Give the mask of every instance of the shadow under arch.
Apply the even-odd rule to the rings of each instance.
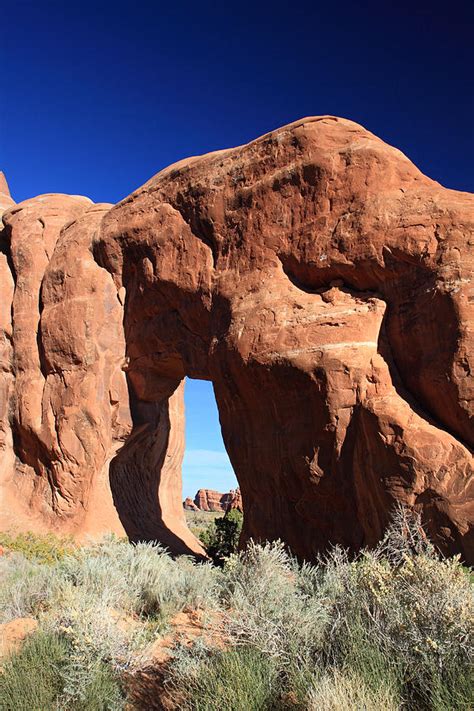
[[[170,397],[155,403],[138,403],[131,398],[134,425],[131,433],[110,464],[109,477],[114,503],[122,524],[131,542],[150,541],[159,542],[174,554],[183,554],[205,559],[205,550],[187,527],[182,506],[182,489],[181,468],[184,451],[184,381],[182,381]]]

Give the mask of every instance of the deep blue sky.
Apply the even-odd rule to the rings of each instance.
[[[474,2],[403,1],[353,2],[222,2],[103,1],[13,0],[2,5],[0,164],[9,179],[13,196],[18,200],[43,192],[56,191],[86,194],[95,200],[118,201],[167,164],[183,157],[245,142],[273,128],[306,115],[332,113],[356,120],[405,152],[424,172],[449,187],[473,190],[473,44]]]
[[[15,200],[46,192],[84,193],[96,201],[117,202],[166,165],[187,156],[243,143],[269,130],[306,115],[335,114],[356,120],[407,154],[427,175],[454,189],[474,190],[474,161],[473,50],[474,3],[431,1],[306,2],[122,2],[34,0],[13,0],[2,5],[1,20],[0,168],[5,171]],[[191,384],[188,393],[202,386],[207,396],[197,389],[195,399],[205,418],[216,421],[209,404],[209,386]],[[202,445],[193,449],[215,449],[216,424],[196,434]]]

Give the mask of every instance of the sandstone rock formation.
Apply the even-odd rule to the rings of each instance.
[[[217,491],[202,488],[198,490],[194,499],[194,505],[197,510],[215,512],[225,512],[230,508],[237,508],[242,511],[242,502],[239,488],[223,494]]]
[[[299,556],[310,558],[332,541],[355,549],[378,540],[396,501],[418,508],[435,542],[446,552],[460,551],[472,561],[473,407],[473,294],[472,290],[473,196],[444,188],[422,174],[405,156],[351,121],[321,116],[296,122],[242,147],[183,161],[166,169],[104,215],[97,249],[102,263],[126,293],[125,327],[129,381],[139,400],[164,404],[185,376],[213,380],[225,444],[241,487],[245,511],[244,538],[283,538]],[[135,487],[136,478],[127,478],[127,489]]]
[[[124,350],[121,307],[109,275],[95,263],[91,250],[91,242],[95,229],[110,205],[93,206],[87,198],[58,195],[44,195],[21,203],[4,214],[4,242],[7,246],[10,292],[4,304],[12,318],[10,343],[13,351],[7,361],[15,381],[6,400],[11,423],[6,461],[2,459],[1,520],[4,527],[47,529],[77,533],[93,533],[106,530],[124,533],[111,499],[105,462],[113,453],[113,442],[122,440],[130,429],[126,383],[121,368]]]
[[[86,530],[103,510],[134,539],[158,539],[177,552],[203,552],[185,526],[181,497],[180,467],[184,445],[183,380],[187,376],[213,381],[225,445],[239,482],[245,513],[243,540],[282,538],[301,558],[312,558],[331,541],[356,549],[379,539],[396,501],[419,509],[429,533],[442,550],[474,562],[473,519],[474,370],[473,359],[474,293],[473,289],[474,197],[449,190],[423,175],[405,156],[353,122],[328,116],[304,119],[237,148],[186,160],[167,168],[115,207],[91,204],[85,197],[42,196],[13,207],[7,194],[0,195],[5,228],[0,234],[0,360],[0,465],[2,517],[70,531]],[[107,492],[108,473],[115,508]]]
[[[6,239],[4,227],[0,223],[0,467],[2,462],[11,468],[13,460],[13,446],[9,418],[9,406],[13,385],[12,354],[12,317],[11,308],[14,286],[11,263],[11,256]],[[0,216],[6,210],[13,206],[14,202],[10,195],[5,176],[0,171]]]
[[[123,306],[109,273],[97,264],[93,255],[93,241],[103,216],[112,205],[93,205],[88,198],[62,195],[45,195],[23,202],[3,214],[5,258],[0,267],[6,274],[1,316],[3,358],[0,407],[3,455],[0,472],[0,523],[3,528],[51,530],[83,537],[110,531],[131,537],[158,538],[166,543],[166,536],[144,527],[139,536],[121,509],[122,488],[109,481],[109,463],[127,438],[129,450],[136,437],[129,437],[132,429],[131,406],[124,370],[125,346],[123,331]],[[159,440],[159,457],[162,452],[162,442],[176,429],[179,456],[184,452],[183,395],[179,390],[172,399],[175,405],[155,407],[154,424]],[[186,528],[183,513],[179,508],[173,527],[183,526],[185,538],[190,540],[190,549],[184,543],[180,550],[202,554],[202,548]],[[170,485],[180,498],[180,459],[170,467],[174,477]],[[156,511],[158,491],[152,490],[149,514],[160,528],[161,513]],[[163,519],[174,514],[171,506],[164,505]],[[147,505],[145,492],[141,489],[143,510]],[[165,491],[166,470],[163,466],[161,474]]]

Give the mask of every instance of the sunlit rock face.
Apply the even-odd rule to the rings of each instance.
[[[196,492],[194,500],[186,499],[184,503],[184,509],[197,510],[209,512],[226,512],[231,509],[236,509],[243,511],[241,494],[239,489],[228,492],[224,494],[214,490],[202,488]]]
[[[151,404],[165,402],[185,376],[213,380],[225,444],[240,484],[245,512],[243,539],[282,538],[300,557],[312,558],[331,542],[357,549],[379,540],[396,501],[418,508],[434,540],[446,552],[460,551],[472,561],[473,389],[473,196],[445,189],[425,176],[401,153],[353,122],[332,117],[315,117],[284,127],[242,147],[185,160],[162,171],[103,217],[96,252],[124,296],[129,381],[137,399]]]
[[[9,299],[2,302],[3,343],[8,343],[10,350],[1,374],[2,412],[8,411],[8,431],[4,438],[0,474],[1,526],[19,529],[49,530],[81,536],[109,531],[124,533],[111,497],[107,462],[131,429],[126,381],[122,366],[124,360],[123,313],[111,276],[95,262],[91,249],[92,239],[103,215],[112,205],[93,205],[88,198],[62,195],[43,195],[13,206],[3,214],[4,269],[9,268],[8,279],[1,281]]]
[[[205,554],[185,525],[181,493],[181,465],[184,448],[183,380],[187,376],[213,381],[225,445],[239,481],[245,513],[243,539],[283,539],[300,558],[311,559],[333,542],[356,550],[379,540],[397,501],[418,509],[433,540],[446,553],[460,552],[473,563],[473,448],[474,440],[473,291],[474,197],[444,188],[422,174],[405,156],[353,122],[332,117],[315,117],[293,123],[241,147],[185,160],[162,171],[117,206],[94,205],[84,197],[43,195],[15,206],[0,182],[0,209],[6,209],[0,234],[0,446],[1,524],[74,532],[125,531],[132,540],[159,540],[175,552]]]
[[[181,505],[181,464],[184,451],[184,411],[183,388],[178,388],[169,400],[146,409],[146,425],[142,424],[140,404],[130,399],[126,376],[126,361],[123,325],[123,304],[110,274],[94,259],[93,246],[101,221],[112,205],[93,203],[83,196],[43,195],[16,205],[5,193],[0,194],[0,207],[4,207],[0,260],[2,298],[0,316],[0,357],[0,527],[21,530],[52,531],[84,538],[111,532],[138,540],[159,540],[176,552],[204,555],[203,548],[187,528]],[[135,474],[134,462],[139,462],[133,487],[128,487],[124,477]],[[126,440],[127,465],[121,470],[121,451]],[[132,410],[139,424],[133,428]],[[138,519],[128,513],[138,509]]]

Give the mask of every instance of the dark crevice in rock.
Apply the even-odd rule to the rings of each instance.
[[[198,211],[193,209],[192,202],[189,201],[189,196],[185,196],[180,193],[178,193],[172,207],[180,213],[183,219],[189,226],[194,236],[201,241],[204,245],[210,249],[212,257],[212,262],[213,270],[216,266],[219,254],[218,246],[215,238],[213,225],[211,219],[201,216]]]
[[[41,285],[39,290],[38,297],[38,316],[39,314],[36,338],[38,353],[39,363],[41,372],[45,380],[49,374],[50,370],[48,366],[43,344],[42,333],[42,326],[41,317],[43,310],[44,306],[42,296],[42,291],[43,285]]]

